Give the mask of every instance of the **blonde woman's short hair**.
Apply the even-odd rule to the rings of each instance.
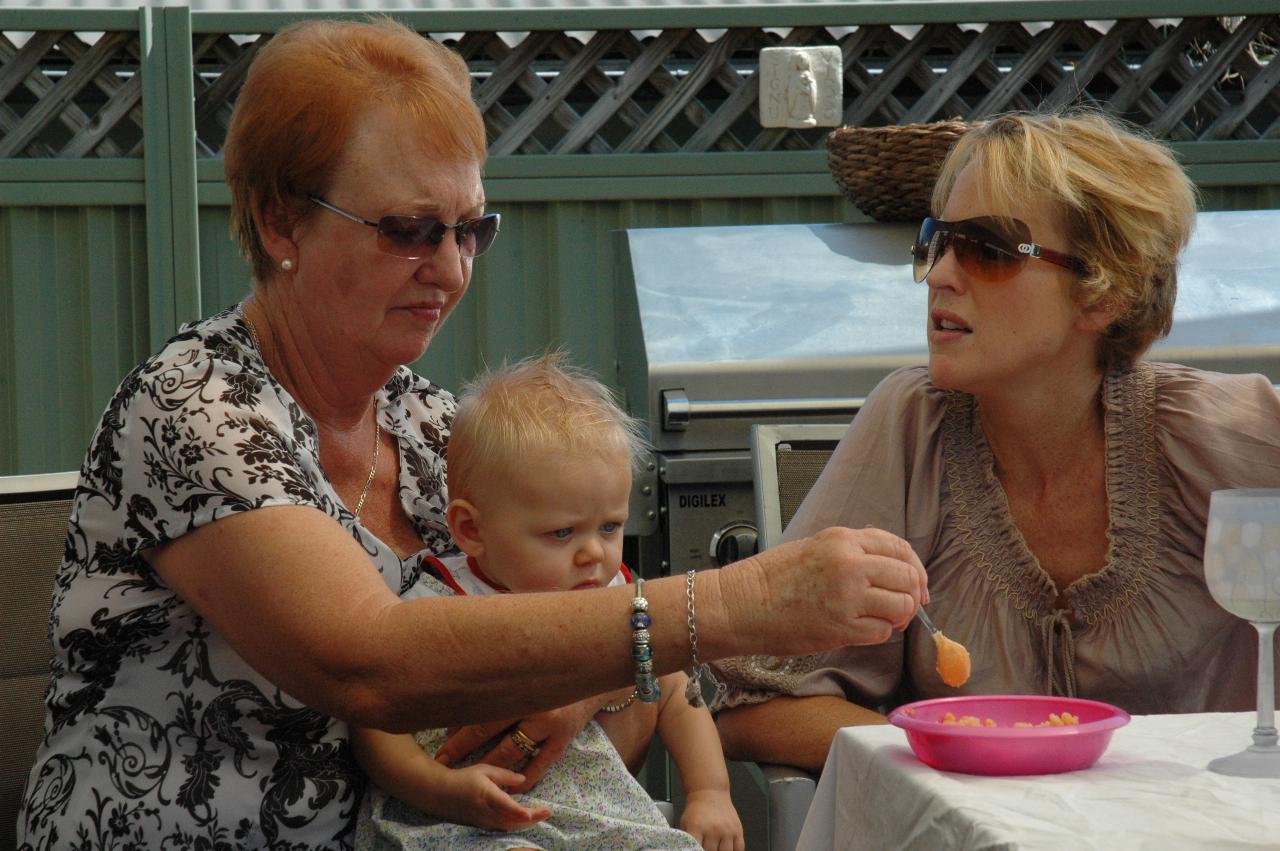
[[[1178,257],[1190,238],[1197,206],[1197,192],[1169,149],[1141,130],[1095,110],[1077,109],[1055,114],[1016,113],[999,116],[963,134],[945,159],[931,199],[934,214],[939,216],[962,169],[975,163],[982,172],[986,197],[997,215],[1012,215],[1031,199],[1044,199],[1060,216],[1069,244],[1052,247],[1083,259],[1087,269],[1073,287],[1073,297],[1080,307],[1104,306],[1115,310],[1117,317],[1103,333],[1097,362],[1106,373],[1132,365],[1155,341],[1170,332],[1176,295]]]
[[[638,422],[621,409],[612,392],[587,371],[568,364],[565,353],[557,351],[486,372],[466,385],[461,395],[448,442],[447,457],[448,486],[451,499],[472,494],[481,483],[517,471],[527,458],[541,453],[560,452],[582,456],[625,454],[634,472],[647,447]]]

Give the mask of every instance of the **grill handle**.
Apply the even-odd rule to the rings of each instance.
[[[795,416],[854,414],[865,404],[865,397],[826,397],[690,401],[683,388],[662,390],[662,422],[664,431],[686,431],[693,420],[772,417],[780,415]]]
[[[865,403],[865,397],[820,397],[769,399],[690,401],[683,388],[662,390],[663,431],[685,431],[694,419],[754,418],[763,416],[792,415],[796,416],[817,415],[855,414]],[[1280,393],[1280,384],[1274,384],[1275,389]]]

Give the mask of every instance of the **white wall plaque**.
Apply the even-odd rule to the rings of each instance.
[[[774,47],[761,49],[759,57],[759,106],[761,125],[765,127],[834,127],[842,124],[842,56],[839,46],[817,46],[813,47]]]

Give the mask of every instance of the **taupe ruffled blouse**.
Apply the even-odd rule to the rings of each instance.
[[[1205,586],[1201,562],[1210,494],[1215,488],[1280,487],[1280,399],[1265,376],[1215,374],[1173,364],[1145,363],[1105,378],[1103,391],[1110,512],[1109,547],[1105,565],[1064,589],[1065,607],[1057,605],[1057,591],[1014,525],[971,395],[934,388],[924,367],[902,369],[887,377],[870,397],[785,533],[787,538],[806,536],[828,526],[876,526],[899,534],[911,544],[928,570],[932,617],[948,636],[966,645],[972,657],[972,677],[960,690],[944,686],[935,670],[935,645],[917,621],[884,644],[792,658],[750,657],[724,660],[717,666],[730,687],[717,708],[761,702],[775,695],[838,695],[880,710],[910,700],[973,693],[1053,694],[1106,700],[1135,714],[1243,710],[1255,707],[1257,640],[1255,629],[1218,607]]]

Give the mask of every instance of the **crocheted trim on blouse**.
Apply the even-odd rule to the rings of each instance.
[[[726,658],[713,664],[727,686],[727,690],[718,694],[710,708],[714,712],[738,706],[764,702],[780,694],[790,695],[795,693],[804,677],[819,667],[819,653],[794,657],[782,657],[762,655]]]
[[[1154,430],[1156,378],[1151,366],[1139,363],[1134,368],[1105,376],[1102,394],[1106,448],[1106,486],[1110,505],[1108,554],[1103,568],[1074,582],[1066,591],[1075,614],[1091,625],[1127,607],[1139,593],[1155,563],[1159,522],[1157,453]],[[995,474],[993,456],[979,422],[976,399],[968,394],[948,391],[943,422],[943,453],[957,530],[979,569],[1026,619],[1037,621],[1053,613],[1057,590],[1048,574],[1042,569],[1014,523],[1004,491]]]

